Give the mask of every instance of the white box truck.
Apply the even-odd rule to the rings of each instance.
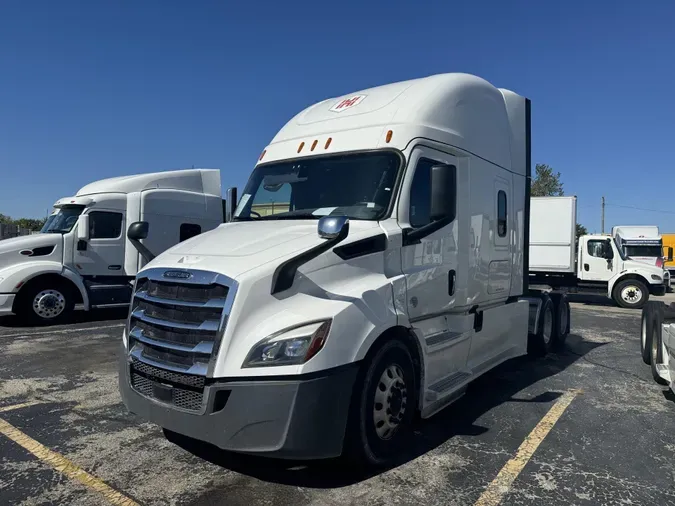
[[[75,196],[58,199],[40,234],[0,240],[0,316],[14,313],[32,323],[52,323],[66,320],[76,304],[82,304],[84,309],[127,306],[131,299],[133,281],[139,269],[156,254],[184,240],[216,227],[223,222],[224,205],[221,196],[220,170],[214,169],[189,169],[118,177],[96,181],[80,189]],[[144,229],[149,224],[153,231],[146,236]],[[127,229],[133,229],[136,237],[127,236]]]
[[[563,342],[569,331],[569,305],[564,295],[531,291],[528,287],[530,156],[530,101],[468,74],[443,74],[368,89],[315,104],[291,119],[263,151],[236,208],[233,221],[167,250],[138,273],[129,319],[121,344],[119,382],[122,398],[130,411],[163,427],[167,437],[188,436],[232,451],[286,458],[318,458],[348,455],[374,465],[394,459],[409,435],[415,414],[428,418],[461,396],[470,382],[506,360],[529,353],[540,355]]]
[[[605,235],[583,235],[576,240],[576,196],[564,197],[535,197],[531,199],[529,283],[534,286],[548,286],[557,290],[604,294],[615,301],[620,307],[641,309],[652,295],[664,295],[670,282],[669,274],[662,266],[650,265],[627,256],[617,240]]]

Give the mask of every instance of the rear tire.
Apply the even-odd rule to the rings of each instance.
[[[667,385],[668,383],[659,374],[656,366],[663,363],[662,330],[662,324],[663,320],[662,315],[658,310],[655,313],[655,318],[652,319],[653,325],[650,343],[650,363],[652,375],[655,382],[661,385]]]
[[[645,304],[642,310],[641,319],[641,353],[643,361],[646,365],[651,365],[651,359],[652,349],[651,351],[652,338],[654,331],[654,327],[659,318],[662,322],[663,318],[664,305],[660,302],[650,301]]]
[[[571,326],[570,316],[571,314],[569,303],[566,294],[553,292],[549,294],[551,300],[554,306],[554,339],[553,346],[555,349],[559,349],[563,348],[566,339],[570,332]]]
[[[397,338],[384,343],[364,365],[357,379],[352,397],[348,427],[345,444],[345,456],[355,464],[364,463],[374,466],[384,466],[394,461],[404,448],[412,433],[412,424],[417,409],[418,387],[412,357],[405,343]]]
[[[15,302],[14,311],[22,322],[37,325],[57,324],[67,320],[73,311],[74,307],[74,297],[71,289],[66,283],[53,280],[38,280],[24,287],[19,293]]]
[[[613,300],[621,307],[631,309],[641,309],[647,302],[649,298],[649,289],[645,283],[637,279],[624,279],[616,284],[613,290],[612,295]]]
[[[542,302],[540,308],[536,332],[528,335],[528,354],[532,356],[539,357],[546,355],[552,348],[555,336],[555,320],[554,305],[550,297],[545,294],[541,295]]]

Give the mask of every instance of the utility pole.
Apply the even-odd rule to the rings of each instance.
[[[605,226],[605,198],[606,197],[602,196],[601,215],[601,233],[604,234]]]

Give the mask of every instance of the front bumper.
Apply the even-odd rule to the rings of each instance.
[[[8,315],[13,314],[12,309],[16,294],[0,294],[0,316]]]
[[[119,385],[122,398],[127,408],[142,418],[177,433],[212,444],[224,450],[281,458],[300,459],[312,459],[336,457],[341,454],[353,387],[358,370],[358,364],[337,368],[316,376],[230,380],[208,380],[203,389],[202,409],[199,413],[184,410],[141,394],[132,388],[130,378],[131,368],[122,346],[119,361]],[[170,384],[165,378],[155,382],[161,386]]]

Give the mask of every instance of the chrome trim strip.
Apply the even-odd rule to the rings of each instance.
[[[142,356],[142,352],[135,347],[130,351],[130,356],[142,362],[158,368],[168,370],[179,373],[205,376],[207,371],[207,365],[200,363],[194,365],[189,368],[183,368],[162,362],[156,361],[147,357]]]
[[[137,327],[134,327],[129,335],[136,340],[149,345],[153,346],[182,352],[203,354],[210,355],[213,349],[213,341],[203,341],[194,346],[187,346],[160,340],[158,340],[145,336],[142,330]]]
[[[160,319],[146,315],[144,309],[137,309],[133,311],[131,316],[147,323],[169,328],[175,328],[183,330],[205,331],[216,332],[219,330],[220,323],[215,320],[207,320],[197,326],[197,324],[183,323]]]
[[[440,380],[433,384],[429,386],[429,389],[437,393],[441,393],[450,389],[454,386],[458,385],[471,376],[471,374],[463,371],[459,371],[445,378]]]
[[[148,294],[146,290],[135,292],[134,297],[137,297],[141,300],[151,303],[178,306],[201,309],[223,309],[226,303],[226,299],[211,299],[205,302],[197,302],[185,301],[177,299],[167,299],[154,296]]]

